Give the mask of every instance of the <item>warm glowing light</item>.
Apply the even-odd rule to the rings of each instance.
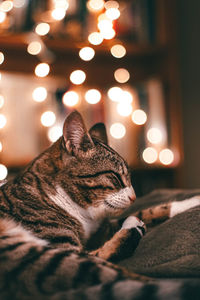
[[[122,101],[127,103],[130,104],[133,102],[133,97],[131,93],[127,91],[124,91],[123,89]]]
[[[102,37],[107,40],[109,40],[115,37],[116,33],[114,29],[112,28],[108,28],[107,30],[103,31],[101,31]]]
[[[51,13],[51,15],[53,19],[58,21],[63,19],[65,17],[66,13],[64,9],[60,8],[55,8]]]
[[[108,92],[108,96],[110,99],[111,100],[115,102],[120,102],[118,101],[122,100],[122,94],[123,92],[121,88],[119,87],[113,87],[109,89]]]
[[[1,94],[0,96],[0,108],[2,108],[4,104],[4,98]]]
[[[13,6],[17,8],[23,7],[25,5],[26,1],[27,0],[13,0]]]
[[[46,63],[41,63],[37,65],[35,69],[35,75],[39,77],[45,77],[49,74],[50,68],[48,64]]]
[[[129,70],[127,70],[123,68],[118,68],[120,69],[117,69],[114,73],[115,80],[120,83],[124,83],[128,81],[130,79],[130,75],[128,71]]]
[[[2,78],[2,74],[0,72],[0,82]]]
[[[55,123],[56,119],[56,118],[55,114],[51,111],[47,111],[43,113],[41,117],[41,121],[42,125],[46,127],[50,127]]]
[[[4,55],[1,51],[0,53],[0,63],[1,65],[4,61]]]
[[[111,20],[115,20],[119,18],[120,16],[120,11],[118,9],[114,8],[110,8],[106,10],[106,16]]]
[[[118,9],[119,7],[119,3],[116,1],[107,1],[104,6],[106,9],[107,10],[111,8],[113,8]]]
[[[71,107],[76,106],[79,101],[79,96],[77,92],[73,91],[70,91],[66,92],[63,96],[63,100],[62,98],[64,105]]]
[[[7,120],[5,116],[6,115],[0,114],[0,129],[4,128],[7,122]]]
[[[4,12],[10,12],[8,11],[12,10],[13,6],[13,2],[11,1],[6,1],[8,0],[4,1],[0,4],[0,10]]]
[[[3,146],[1,142],[0,143],[0,152],[2,152],[3,148]]]
[[[88,37],[88,40],[91,44],[96,45],[100,45],[103,41],[103,37],[101,33],[97,32],[95,32],[91,33]]]
[[[0,165],[0,180],[4,180],[7,176],[8,175],[8,171],[5,165],[1,164]]]
[[[157,149],[151,148],[153,147],[149,147],[144,150],[142,155],[145,162],[149,164],[151,164],[155,162],[156,162],[157,158],[158,158],[158,154],[156,150]]]
[[[0,23],[3,23],[5,21],[6,17],[6,13],[2,11],[0,11]]]
[[[161,129],[155,128],[150,128],[147,133],[147,138],[149,141],[150,142],[153,144],[157,144],[161,142],[162,140],[162,134],[160,130]]]
[[[115,123],[113,124],[112,124],[110,128],[110,132],[111,136],[115,138],[116,139],[120,139],[124,137],[126,133],[126,129],[124,125],[120,123]]]
[[[62,127],[57,125],[54,126],[50,128],[49,127],[48,134],[48,139],[52,142],[54,142],[59,139],[62,135]]]
[[[28,53],[32,55],[36,55],[39,54],[42,48],[41,43],[37,41],[34,41],[30,43],[27,48]]]
[[[101,99],[101,93],[96,89],[92,89],[88,90],[85,94],[85,97],[86,101],[90,104],[94,104],[98,103]]]
[[[167,149],[163,149],[159,154],[159,159],[162,164],[167,165],[171,165],[169,164],[173,163],[174,159],[174,155],[172,151],[171,150],[166,148]]]
[[[36,26],[35,31],[38,35],[42,36],[46,35],[49,31],[50,29],[50,25],[47,23],[40,23]]]
[[[55,2],[54,0],[54,5],[55,9],[62,9],[66,11],[68,9],[69,5],[68,1],[66,0],[56,0]]]
[[[46,88],[42,87],[38,87],[36,88],[35,88],[32,94],[32,97],[34,101],[39,102],[43,102],[47,97],[47,92]]]
[[[125,117],[129,116],[132,112],[132,105],[128,103],[124,103],[122,100],[121,102],[117,104],[117,111],[120,116],[124,116]]]
[[[111,21],[106,19],[101,20],[99,21],[97,27],[98,25],[98,29],[101,31],[99,32],[105,32],[111,29],[112,29],[113,25]]]
[[[79,51],[79,55],[81,58],[82,59],[85,61],[89,61],[94,57],[95,53],[94,49],[90,47],[85,47],[83,48]]]
[[[77,71],[73,71],[70,76],[70,78],[71,82],[77,85],[80,85],[81,84],[85,81],[86,77],[85,71],[84,73],[82,70],[75,70]]]
[[[135,110],[132,115],[132,121],[137,125],[141,125],[145,124],[147,120],[147,116],[145,112],[143,110],[137,109],[139,110]]]
[[[117,58],[121,58],[125,56],[126,52],[126,51],[125,47],[119,44],[115,44],[117,45],[112,46],[111,50],[110,50],[112,55]]]
[[[102,0],[91,0],[87,2],[87,7],[89,10],[89,11],[93,12],[97,12],[103,9],[104,5],[104,1]]]

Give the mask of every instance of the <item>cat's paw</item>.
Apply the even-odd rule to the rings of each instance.
[[[146,227],[143,221],[142,221],[136,217],[131,215],[132,216],[127,217],[123,223],[122,226],[121,230],[122,229],[130,229],[134,228],[138,231],[141,236],[141,237],[145,234],[146,230]]]

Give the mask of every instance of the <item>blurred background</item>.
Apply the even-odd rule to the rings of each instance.
[[[27,163],[62,135],[62,125],[67,114],[76,109],[82,113],[88,128],[97,122],[104,122],[107,128],[110,145],[128,161],[132,172],[132,180],[138,197],[157,188],[200,188],[200,171],[200,142],[199,138],[200,118],[199,79],[200,59],[199,20],[200,4],[199,0],[121,0],[115,1],[93,0],[5,0],[0,2],[0,180],[12,178],[25,167]]]

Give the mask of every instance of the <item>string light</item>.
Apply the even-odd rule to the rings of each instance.
[[[13,2],[11,1],[6,1],[8,0],[4,1],[0,4],[0,10],[3,12],[10,12],[8,11],[12,10],[13,6]]]
[[[0,11],[0,23],[3,23],[5,21],[6,17],[6,13],[2,11]]]
[[[41,52],[42,48],[41,43],[37,41],[34,41],[30,43],[27,48],[28,53],[32,55],[37,55]]]
[[[157,153],[156,149],[153,148],[153,147],[150,147],[146,148],[143,152],[142,157],[143,155],[143,159],[146,163],[150,164],[155,163],[158,157],[158,153]]]
[[[70,79],[73,84],[79,85],[83,83],[85,81],[86,77],[85,71],[84,73],[82,70],[76,70],[72,72],[70,76]]]
[[[5,165],[1,164],[0,165],[0,180],[4,180],[7,176],[8,175],[8,171]]]
[[[101,35],[102,35],[103,39],[109,40],[115,37],[116,33],[114,29],[112,28],[108,28],[104,31],[100,31]]]
[[[89,11],[93,12],[97,12],[103,9],[104,5],[104,1],[102,0],[91,0],[87,2],[87,7]]]
[[[1,142],[0,143],[0,152],[2,152],[3,146]]]
[[[36,26],[35,31],[38,35],[43,36],[47,34],[48,34],[48,33],[50,30],[50,25],[47,23],[40,23]]]
[[[1,51],[0,53],[0,63],[1,65],[4,61],[4,55]]]
[[[115,138],[116,139],[120,139],[124,137],[126,133],[126,129],[124,125],[120,123],[115,123],[113,124],[112,124],[110,128],[110,132],[111,136]]]
[[[161,152],[159,154],[159,159],[161,163],[165,165],[169,165],[173,163],[174,159],[174,155],[172,151],[171,150],[166,148],[166,149],[161,150]]]
[[[51,15],[53,19],[58,21],[62,20],[65,16],[66,14],[65,10],[64,10],[61,8],[55,8],[51,13]]]
[[[85,94],[85,97],[86,101],[90,104],[94,104],[98,103],[101,99],[101,93],[96,89],[92,89],[88,90]]]
[[[128,71],[129,70],[127,70],[123,68],[121,68],[117,69],[114,73],[114,77],[117,82],[121,83],[125,83],[130,79],[130,75]]]
[[[32,97],[34,101],[39,102],[43,102],[47,97],[47,91],[45,87],[39,87],[35,88],[32,94]]]
[[[13,0],[13,6],[17,8],[20,8],[24,6],[26,2],[26,0]]]
[[[43,113],[41,117],[41,121],[42,125],[46,127],[50,127],[55,123],[56,119],[56,118],[55,114],[51,111],[47,111]]]
[[[45,77],[49,74],[50,70],[50,68],[48,64],[46,63],[40,63],[36,66],[35,71],[35,75],[39,77]]]
[[[143,110],[137,109],[139,110],[135,110],[132,115],[132,121],[137,125],[141,125],[145,124],[147,120],[147,116],[145,112]]]
[[[123,92],[121,88],[119,87],[111,87],[108,91],[108,96],[110,99],[111,100],[114,102],[119,102],[122,98],[122,92]]]
[[[119,3],[116,1],[107,1],[104,5],[105,9],[107,10],[111,8],[119,9],[117,8],[119,8]]]
[[[0,95],[0,108],[2,108],[4,104],[4,99],[3,95]]]
[[[150,128],[147,133],[147,139],[153,144],[159,144],[162,140],[162,134],[160,130],[161,129],[155,128]]]
[[[88,37],[88,41],[93,45],[100,45],[103,41],[103,37],[101,33],[97,32],[95,32],[91,33]]]
[[[122,116],[127,117],[127,116],[131,115],[132,111],[132,105],[128,103],[121,101],[121,102],[117,104],[117,111],[120,116]]]
[[[114,20],[118,19],[120,16],[120,11],[116,8],[110,8],[106,10],[106,15],[109,19]]]
[[[79,100],[79,96],[77,92],[73,91],[70,91],[66,92],[63,96],[62,100],[64,105],[71,107],[76,106],[78,104]]]
[[[55,9],[62,9],[66,11],[68,9],[69,5],[68,1],[64,0],[54,0],[54,5]]]
[[[85,61],[89,61],[94,57],[95,53],[94,49],[90,47],[85,47],[83,48],[79,51],[79,55],[81,59]]]
[[[7,120],[5,116],[6,115],[0,114],[0,129],[4,128],[7,122]]]
[[[49,127],[48,134],[48,138],[51,142],[55,142],[57,140],[62,136],[62,127],[60,126],[56,125],[54,126],[50,128]]]
[[[117,45],[112,46],[110,50],[112,55],[117,58],[121,58],[125,56],[126,52],[126,50],[124,46],[119,44],[115,44]]]

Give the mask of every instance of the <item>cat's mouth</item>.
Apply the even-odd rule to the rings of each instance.
[[[118,211],[122,211],[126,209],[127,207],[127,205],[121,206],[120,207],[116,205],[114,205],[114,204],[109,202],[106,200],[104,200],[104,202],[106,205],[107,206],[112,209],[116,211],[117,212]]]

